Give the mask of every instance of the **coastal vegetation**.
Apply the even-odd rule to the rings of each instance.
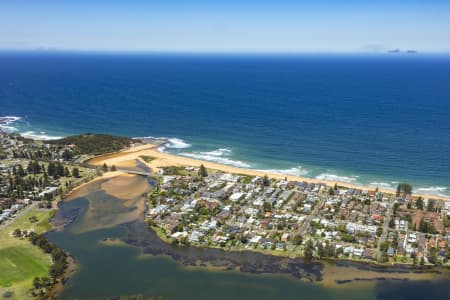
[[[408,183],[399,183],[397,187],[397,188],[396,192],[397,196],[404,195],[410,195],[412,194],[413,186]]]
[[[80,173],[78,168],[76,167],[74,167],[72,171],[72,176],[76,178],[79,178],[80,177]]]
[[[33,282],[33,288],[30,292],[32,296],[43,296],[56,284],[59,279],[64,273],[66,269],[67,265],[67,256],[63,250],[59,248],[54,244],[48,241],[44,234],[38,234],[32,231],[28,236],[29,241],[34,245],[39,247],[41,249],[46,253],[50,254],[52,259],[52,264],[49,269],[48,276],[34,277]]]
[[[155,159],[156,158],[146,155],[140,155],[142,156],[138,156],[147,163],[148,163]]]
[[[208,175],[207,171],[204,165],[202,164],[199,168],[199,169],[198,173],[200,177],[207,177]]]
[[[130,146],[133,142],[132,138],[103,134],[98,134],[86,133],[88,134],[77,135],[71,136],[56,140],[48,141],[50,144],[63,146],[68,145],[73,145],[73,154],[78,155],[87,154],[96,155],[118,151]]]

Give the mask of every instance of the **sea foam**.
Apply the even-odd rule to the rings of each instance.
[[[238,160],[234,160],[228,157],[232,154],[232,150],[224,148],[214,150],[210,151],[199,152],[201,151],[195,152],[185,152],[179,153],[180,155],[196,159],[209,161],[216,162],[222,164],[234,166],[244,168],[249,168],[252,166],[245,162]]]
[[[15,127],[10,125],[13,123],[21,119],[21,117],[15,116],[2,116],[4,117],[0,117],[0,129],[1,129],[7,132],[16,132],[19,130]]]
[[[296,166],[298,167],[294,167],[286,169],[270,169],[260,170],[262,171],[272,173],[280,174],[285,175],[300,176],[304,176],[308,174],[310,172],[301,166]]]
[[[232,150],[224,148],[222,148],[215,150],[206,152],[202,152],[207,155],[217,156],[230,155],[232,151]]]
[[[421,194],[427,194],[439,196],[447,196],[445,192],[447,189],[446,187],[436,186],[431,186],[429,187],[422,187],[415,189],[414,188],[414,192]]]
[[[393,185],[391,183],[383,182],[370,182],[368,185],[372,187],[377,187],[385,189],[393,190],[395,189]]]
[[[161,141],[161,146],[157,149],[162,152],[163,152],[167,149],[182,149],[191,147],[191,144],[188,143],[182,139],[174,137],[161,137],[148,136],[144,137],[136,137],[133,139],[150,140]]]
[[[168,143],[166,143],[166,147],[168,148],[175,149],[182,149],[191,147],[191,144],[188,143],[181,139],[177,138],[169,138],[168,141]]]
[[[18,116],[3,116],[5,117],[0,117],[0,129],[4,130],[4,131],[9,133],[13,133],[15,132],[20,133],[21,136],[37,140],[51,140],[63,138],[60,136],[56,136],[48,135],[46,132],[42,131],[37,132],[33,130],[28,130],[23,132],[18,128],[10,125],[18,121],[22,120],[22,118]],[[28,124],[27,126],[20,126],[22,127],[26,127],[28,128],[32,126]]]
[[[23,135],[21,136],[28,138],[30,138],[36,140],[54,140],[63,138],[64,137],[58,136],[47,135],[46,132],[43,131],[39,132],[31,131],[27,131],[20,134]]]
[[[316,179],[320,180],[333,181],[351,183],[356,183],[358,176],[340,176],[335,174],[327,173],[323,173],[316,176]]]

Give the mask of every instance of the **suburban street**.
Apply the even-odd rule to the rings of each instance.
[[[383,230],[381,235],[378,241],[378,243],[376,255],[378,261],[381,257],[381,248],[380,250],[382,243],[386,240],[389,227],[389,223],[392,216],[395,200],[394,198],[390,198],[384,222],[382,228]]]
[[[318,204],[314,207],[313,211],[311,211],[311,214],[306,217],[302,225],[299,229],[299,234],[303,236],[309,229],[311,220],[315,217],[324,204],[327,199],[327,197],[321,196],[321,199],[320,199]]]

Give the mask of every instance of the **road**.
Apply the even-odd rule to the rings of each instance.
[[[34,208],[37,207],[38,202],[31,202],[33,203],[20,210],[19,211],[13,219],[9,219],[1,224],[0,225],[0,230],[2,230],[7,227],[12,223],[18,218],[19,218]]]
[[[381,244],[386,240],[389,228],[389,224],[392,216],[394,204],[395,204],[395,198],[391,197],[389,200],[389,203],[387,208],[386,217],[383,224],[382,228],[383,230],[381,235],[378,241],[377,251],[376,256],[378,260],[381,258]]]
[[[311,220],[317,215],[319,211],[323,206],[326,200],[327,200],[327,196],[321,196],[319,201],[320,202],[316,204],[311,214],[306,217],[302,225],[299,229],[299,234],[303,236],[309,229]]]

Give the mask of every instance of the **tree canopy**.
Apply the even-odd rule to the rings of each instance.
[[[412,194],[413,186],[407,183],[399,183],[397,187],[397,196],[400,196],[402,194],[406,195],[410,195]]]
[[[207,171],[203,164],[200,167],[198,172],[199,176],[203,177],[207,177],[208,175]]]
[[[75,145],[73,151],[75,155],[84,154],[95,154],[95,155],[118,151],[129,146],[133,141],[131,138],[102,134],[93,134],[89,133],[87,134],[70,136],[65,138],[56,140],[48,141],[48,143],[56,145]]]
[[[76,178],[79,178],[80,174],[79,176],[79,169],[75,167],[74,167],[72,171],[72,176]]]

